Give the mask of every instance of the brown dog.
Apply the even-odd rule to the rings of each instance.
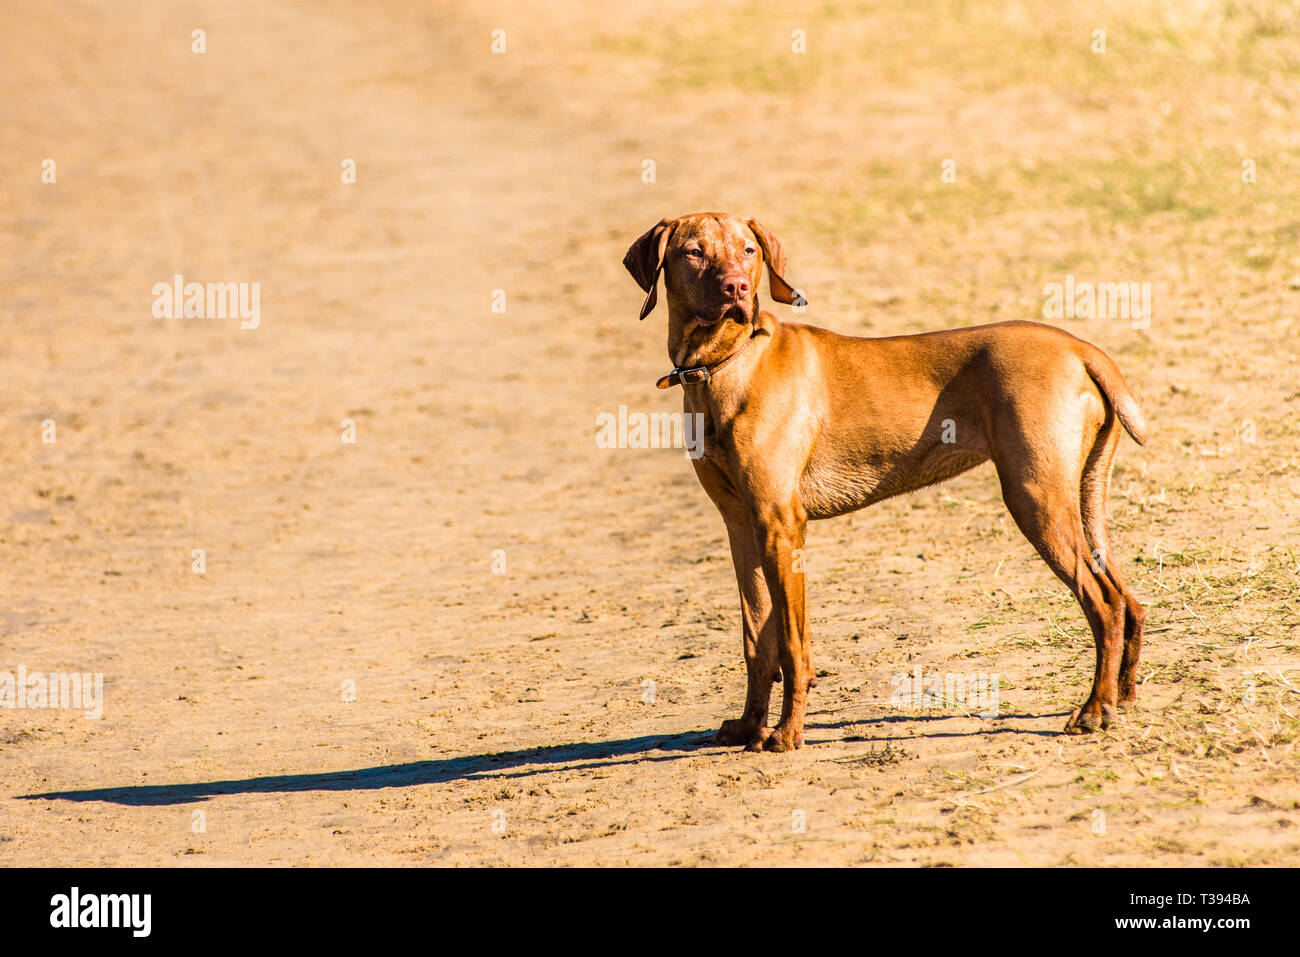
[[[693,461],[698,478],[725,520],[740,592],[748,689],[743,717],[723,723],[716,740],[754,750],[786,751],[802,745],[808,690],[814,684],[801,562],[807,520],[829,518],[950,478],[992,458],[1007,507],[1024,534],[1076,596],[1095,636],[1096,668],[1091,694],[1065,725],[1069,733],[1106,728],[1134,698],[1145,611],[1121,581],[1111,556],[1106,518],[1110,473],[1121,426],[1140,444],[1146,440],[1142,415],[1117,365],[1100,349],[1055,328],[1032,322],[1009,322],[909,336],[858,339],[778,319],[758,308],[757,290],[764,261],[773,299],[790,305],[799,294],[783,278],[787,261],[780,242],[757,221],[706,212],[660,222],[633,243],[623,262],[646,294],[641,319],[653,309],[662,272],[669,311],[668,352],[676,368],[658,382],[661,389],[683,384],[685,412],[704,414],[704,454]],[[766,727],[772,684],[784,677],[782,714],[775,728]]]

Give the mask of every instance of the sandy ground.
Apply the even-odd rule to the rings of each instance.
[[[1038,1],[983,13],[949,4],[136,2],[14,4],[0,33],[0,316],[0,670],[103,673],[104,717],[31,709],[0,712],[0,864],[566,864],[1292,864],[1300,860],[1299,394],[1295,376],[1300,326],[1298,39],[1295,7],[1212,3],[1175,15],[1141,2],[1076,15]],[[677,411],[681,397],[652,387],[667,367],[662,314],[637,324],[641,295],[619,264],[627,244],[659,218],[705,208],[758,216],[784,240],[811,322],[851,334],[893,334],[1042,315],[1043,283],[1076,278],[1153,284],[1150,328],[1111,318],[1058,320],[1116,356],[1153,426],[1149,447],[1122,445],[1111,502],[1115,547],[1149,615],[1140,707],[1108,734],[1078,738],[1057,733],[1091,682],[1092,641],[1076,605],[1007,519],[990,469],[811,528],[808,576],[818,684],[802,751],[752,756],[708,743],[744,699],[737,601],[722,525],[680,451],[598,448],[599,413]],[[154,283],[185,279],[260,283],[260,321],[154,318]],[[891,704],[895,674],[998,675],[999,716]]]

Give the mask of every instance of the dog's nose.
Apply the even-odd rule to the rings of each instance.
[[[738,301],[748,296],[750,289],[750,284],[746,276],[742,274],[730,274],[722,277],[721,282],[721,288],[724,295],[734,300]]]

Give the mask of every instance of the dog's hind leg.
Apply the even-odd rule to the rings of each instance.
[[[1118,572],[1119,563],[1112,553],[1107,520],[1107,501],[1113,463],[1120,436],[1114,411],[1108,407],[1106,420],[1086,461],[1081,478],[1081,501],[1083,526],[1092,552],[1094,569],[1106,575],[1123,596],[1125,610],[1123,651],[1118,676],[1118,706],[1125,709],[1136,702],[1136,670],[1141,652],[1145,610],[1126,586]]]
[[[1087,701],[1069,717],[1065,730],[1074,733],[1107,728],[1115,718],[1118,701],[1118,679],[1124,645],[1126,596],[1111,576],[1094,570],[1094,558],[1084,526],[1080,497],[1084,452],[1071,442],[1043,445],[1025,441],[1023,430],[1007,428],[999,433],[1007,437],[994,453],[1005,502],[1018,526],[1058,577],[1069,587],[1081,606],[1093,634],[1096,651],[1096,663],[1092,689]],[[1089,434],[1089,450],[1096,440],[1096,425],[1081,429],[1079,447]]]

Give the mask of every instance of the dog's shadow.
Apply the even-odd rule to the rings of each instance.
[[[695,731],[671,736],[654,735],[599,742],[585,742],[332,772],[290,774],[192,783],[126,786],[20,795],[19,799],[36,800],[100,801],[130,806],[166,806],[204,801],[220,795],[286,793],[305,791],[361,791],[487,778],[527,777],[562,769],[579,770],[653,761],[675,761],[702,750],[733,750],[715,745],[712,732]],[[808,723],[808,729],[830,730],[905,721],[950,721],[952,716],[890,717],[833,723]],[[935,731],[917,737],[976,736],[991,733],[1056,734],[1019,728],[996,728],[963,732]],[[896,741],[909,738],[856,736],[819,741],[810,737],[808,743]]]
[[[20,795],[22,799],[39,800],[101,801],[134,806],[163,806],[203,801],[215,796],[237,794],[288,793],[303,791],[360,791],[441,783],[485,777],[523,777],[549,772],[549,765],[564,765],[566,771],[646,761],[673,760],[694,751],[714,747],[711,734],[694,732],[673,736],[656,735],[601,742],[587,742],[422,761],[334,772],[289,774],[184,784],[142,785]]]

